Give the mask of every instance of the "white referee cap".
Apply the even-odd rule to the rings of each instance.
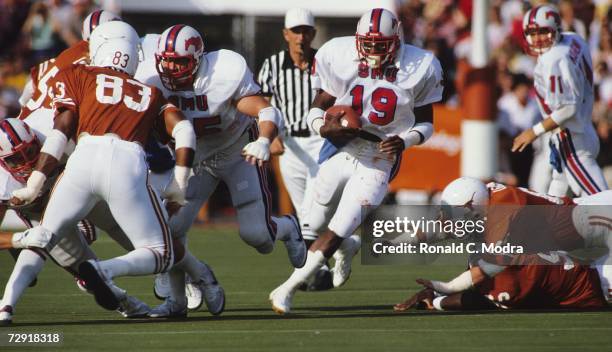
[[[307,26],[314,27],[314,18],[311,11],[306,9],[300,8],[295,8],[288,10],[285,16],[285,28],[290,29],[299,26]]]

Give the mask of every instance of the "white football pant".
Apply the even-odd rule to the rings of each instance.
[[[284,184],[288,192],[299,219],[302,229],[302,235],[307,240],[312,240],[316,239],[316,234],[311,231],[309,226],[303,226],[312,203],[312,195],[314,183],[319,167],[318,160],[321,147],[323,145],[324,139],[316,135],[308,137],[293,137],[289,136],[285,137],[284,142],[285,150],[279,159],[280,170]]]
[[[115,260],[109,276],[142,275],[167,271],[173,262],[171,236],[166,221],[167,216],[157,196],[147,182],[148,173],[144,150],[140,145],[109,136],[88,136],[80,139],[74,153],[70,157],[63,173],[59,178],[53,190],[41,222],[41,226],[60,237],[64,228],[73,226],[90,212],[99,201],[107,203],[112,215],[135,249],[119,259],[124,263],[120,267]],[[103,267],[106,261],[99,264]]]

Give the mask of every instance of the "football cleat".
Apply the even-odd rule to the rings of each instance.
[[[200,288],[195,284],[191,282],[187,282],[185,286],[185,292],[187,300],[187,306],[189,311],[198,311],[204,302]]]
[[[0,325],[8,325],[12,323],[12,317],[14,312],[13,307],[9,305],[6,305],[0,309]]]
[[[172,299],[172,298],[168,296],[162,304],[150,310],[147,317],[154,318],[163,318],[167,319],[178,318],[187,318],[187,304],[180,304]]]
[[[329,290],[334,288],[332,274],[327,264],[324,264],[311,278],[297,288],[301,291],[322,291]]]
[[[119,308],[119,297],[125,296],[125,292],[113,284],[112,280],[105,277],[97,261],[93,260],[89,260],[79,264],[79,274],[87,283],[88,287],[92,292],[97,303],[104,308],[108,310],[115,310]]]
[[[86,282],[78,277],[75,276],[74,278],[76,284],[79,289],[80,290],[85,293],[91,294],[93,293],[87,286]]]
[[[170,284],[169,277],[168,273],[160,273],[156,274],[154,283],[153,292],[156,298],[160,300],[164,300],[171,295],[171,289]]]
[[[345,283],[349,278],[351,273],[352,259],[359,251],[361,244],[361,238],[357,235],[352,235],[345,239],[333,256],[336,261],[332,270],[332,279],[334,287],[339,287]]]
[[[224,311],[225,305],[225,295],[224,290],[218,282],[211,268],[207,264],[202,262],[202,263],[206,269],[201,273],[199,281],[194,283],[200,290],[209,312],[214,315],[220,315]]]
[[[117,310],[122,316],[129,319],[136,318],[143,318],[147,317],[151,309],[147,304],[132,296],[127,295],[119,301],[119,307]]]
[[[307,247],[305,242],[302,236],[300,225],[296,217],[291,215],[284,216],[290,219],[294,225],[295,229],[290,235],[288,239],[284,241],[288,254],[290,262],[295,268],[299,268],[303,267],[306,261],[307,255]]]
[[[291,310],[292,299],[295,292],[294,290],[290,290],[281,285],[271,292],[269,296],[273,311],[280,315],[288,314]]]

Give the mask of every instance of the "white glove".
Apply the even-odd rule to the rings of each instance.
[[[15,249],[19,249],[26,248],[25,244],[22,241],[24,240],[26,233],[27,232],[17,232],[13,234],[12,239],[12,247]]]
[[[252,164],[259,162],[260,166],[264,162],[269,160],[270,156],[270,139],[263,137],[259,137],[257,140],[248,144],[243,148],[242,153],[245,156],[246,160]]]
[[[47,178],[43,173],[35,170],[32,173],[28,179],[25,187],[12,192],[12,196],[22,201],[24,203],[16,205],[23,205],[31,203],[38,197],[42,189]]]
[[[46,229],[41,226],[37,226],[26,230],[23,232],[13,234],[12,243],[14,248],[29,248],[34,247],[46,249],[50,244],[53,237],[53,233]]]
[[[181,205],[185,205],[186,203],[185,197],[189,178],[192,174],[192,169],[188,167],[176,165],[174,169],[174,175],[172,179],[168,185],[161,196],[171,202],[175,202]]]

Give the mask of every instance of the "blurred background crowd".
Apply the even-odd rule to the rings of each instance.
[[[513,154],[509,152],[512,139],[521,131],[533,125],[540,118],[531,83],[535,58],[525,54],[521,23],[523,14],[529,7],[541,3],[554,3],[560,8],[563,30],[573,31],[585,38],[589,44],[593,60],[596,101],[593,111],[593,118],[601,143],[598,163],[606,170],[608,183],[612,184],[612,9],[610,0],[566,0],[552,1],[490,0],[488,34],[492,63],[497,69],[497,116],[500,138],[499,155],[500,181],[545,190],[544,181],[535,179],[531,167],[539,169],[547,167],[547,147],[545,142],[536,145],[529,153]],[[0,118],[17,115],[19,108],[18,97],[27,80],[30,67],[57,54],[80,39],[82,22],[88,14],[102,4],[92,0],[0,0]],[[404,0],[397,2],[396,10],[403,24],[405,41],[433,51],[441,61],[445,74],[445,90],[443,103],[449,106],[460,106],[463,81],[459,73],[461,62],[467,59],[470,52],[470,23],[473,0]],[[152,12],[144,14],[123,12],[119,14],[142,34],[159,33],[172,24],[185,23],[193,26],[202,32],[209,51],[223,47],[238,51],[245,56],[253,71],[257,72],[264,58],[284,47],[281,34],[282,16],[257,16],[253,27],[245,26],[238,16],[201,14],[169,16],[165,14]],[[316,48],[332,36],[353,34],[357,18],[336,17],[317,17],[318,34],[314,44]]]

